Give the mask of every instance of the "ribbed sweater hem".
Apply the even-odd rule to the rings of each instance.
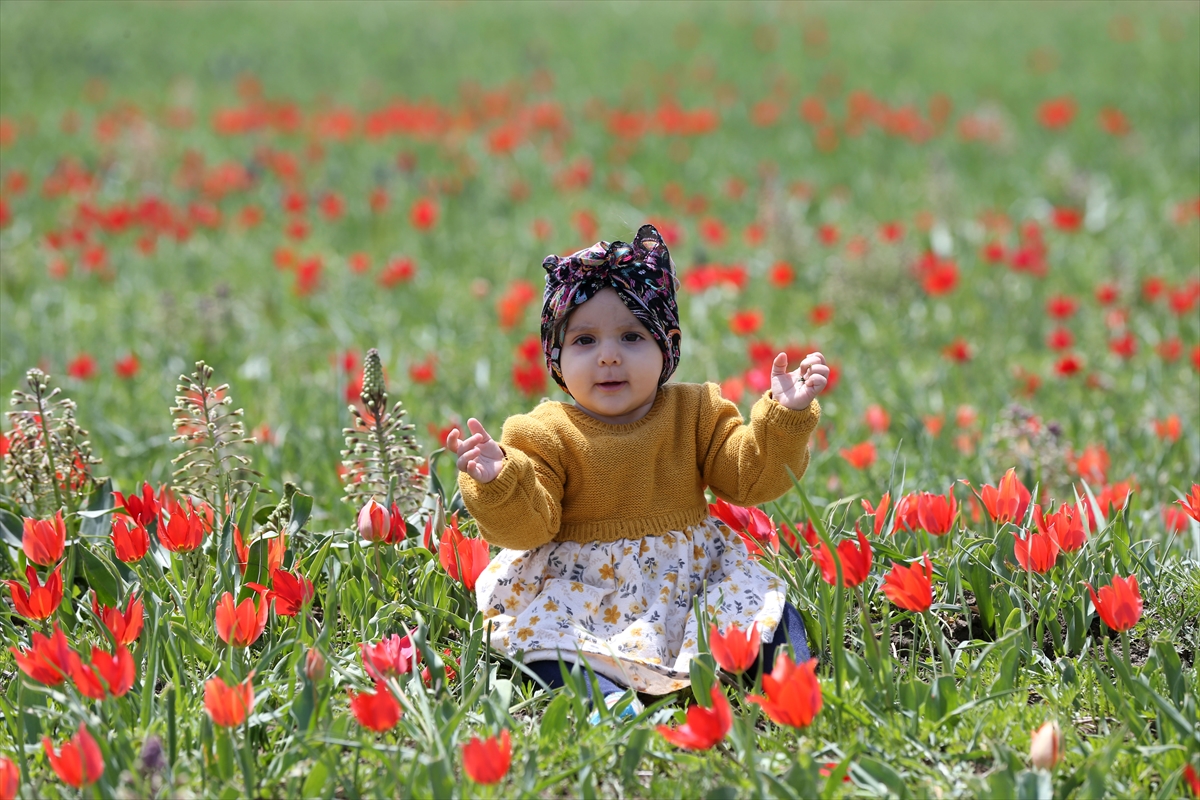
[[[553,541],[568,541],[580,543],[601,542],[610,542],[622,539],[640,539],[650,535],[660,535],[669,531],[680,530],[701,523],[709,516],[706,505],[698,508],[689,509],[630,520],[609,520],[602,522],[564,522]]]

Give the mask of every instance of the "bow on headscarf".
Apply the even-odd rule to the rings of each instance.
[[[548,369],[558,385],[567,391],[559,363],[566,318],[574,308],[590,299],[604,288],[612,288],[632,314],[648,329],[665,356],[659,385],[665,384],[679,363],[681,338],[675,292],[677,282],[668,248],[654,226],[647,224],[640,227],[632,243],[603,241],[565,257],[547,256],[542,265],[547,273],[541,322],[541,339]]]

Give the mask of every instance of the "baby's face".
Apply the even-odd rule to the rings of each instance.
[[[564,380],[578,407],[598,420],[616,425],[632,423],[644,417],[654,403],[663,366],[663,353],[648,330],[627,308],[612,288],[603,290],[571,312],[564,335],[559,363]]]

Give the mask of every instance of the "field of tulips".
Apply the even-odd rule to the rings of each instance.
[[[0,2],[0,392],[12,399],[0,425],[0,799],[73,797],[981,797],[1199,797],[1200,481],[1200,11],[1195,3],[885,4],[91,3]],[[547,378],[537,333],[545,255],[630,236],[646,220],[663,232],[679,269],[683,354],[676,381],[713,381],[746,412],[768,386],[771,357],[822,350],[833,368],[808,471],[787,495],[761,508],[710,507],[785,584],[806,625],[814,660],[762,662],[758,632],[708,625],[689,691],[646,701],[634,718],[589,706],[586,669],[552,692],[491,650],[473,584],[494,555],[463,508],[444,436],[472,416],[498,433],[506,416],[563,396]]]

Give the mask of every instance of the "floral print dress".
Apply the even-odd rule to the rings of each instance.
[[[519,662],[563,659],[571,663],[583,658],[595,672],[643,693],[666,694],[689,686],[690,659],[698,653],[697,623],[692,601],[700,595],[710,620],[723,630],[736,623],[745,630],[757,621],[764,642],[771,642],[782,615],[787,592],[781,580],[752,558],[738,536],[718,519],[710,518],[687,529],[642,538],[590,543],[552,542],[528,551],[504,550],[477,579],[476,591],[479,609],[491,624],[491,645]]]

